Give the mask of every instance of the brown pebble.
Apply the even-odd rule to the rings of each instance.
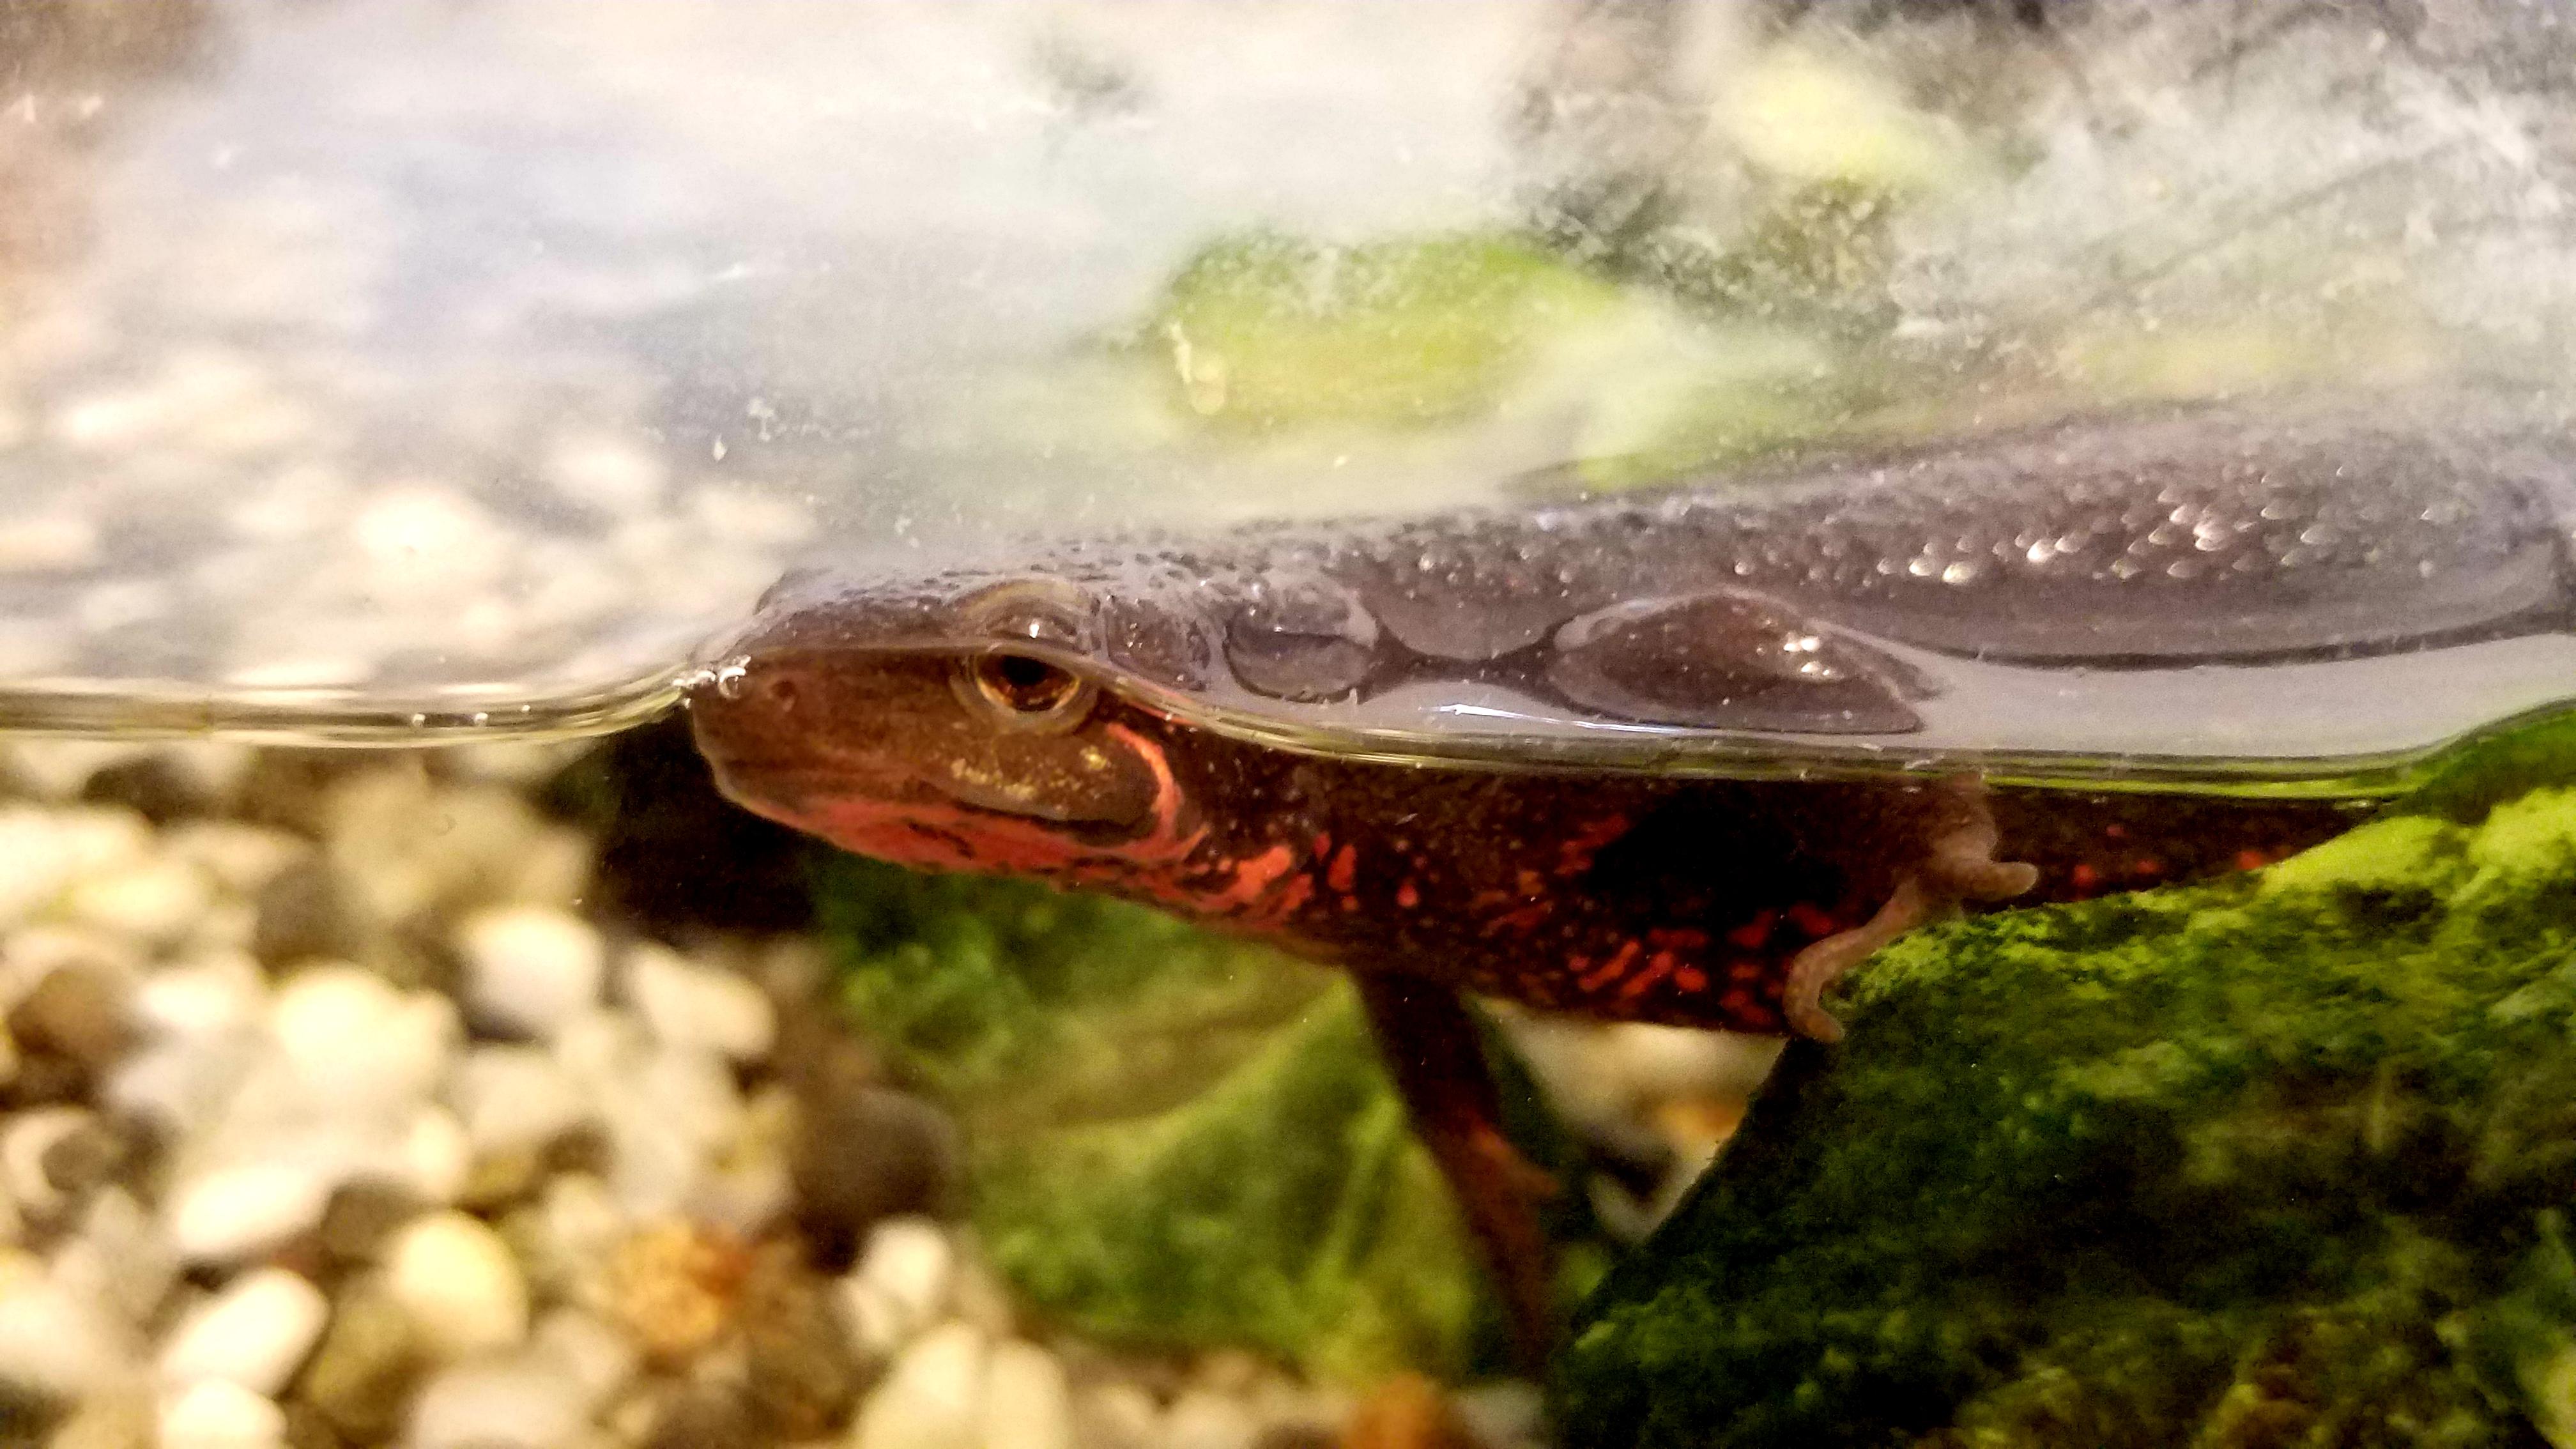
[[[541,1150],[531,1146],[507,1148],[477,1156],[457,1194],[457,1206],[478,1214],[497,1215],[528,1199],[544,1181],[546,1164]]]
[[[604,1128],[596,1122],[583,1122],[561,1133],[545,1146],[541,1162],[543,1172],[549,1178],[569,1173],[607,1177],[615,1162],[614,1145]]]
[[[90,1072],[74,1059],[52,1053],[28,1052],[20,1058],[17,1071],[0,1090],[0,1104],[17,1110],[80,1103],[87,1101]]]
[[[355,1179],[334,1190],[314,1236],[323,1255],[332,1266],[344,1268],[374,1262],[393,1231],[428,1208],[427,1202],[412,1189],[381,1180]]]
[[[157,1436],[153,1404],[149,1397],[137,1392],[118,1392],[93,1396],[80,1404],[44,1442],[47,1449],[153,1449]]]
[[[270,747],[257,750],[238,791],[241,816],[250,823],[266,825],[313,837],[320,837],[327,822],[326,798],[331,787],[367,765],[360,752],[317,748]]]
[[[348,1442],[319,1411],[309,1404],[298,1401],[283,1405],[286,1428],[284,1439],[287,1449],[347,1449]]]
[[[40,1445],[46,1443],[51,1431],[74,1408],[71,1400],[7,1378],[0,1378],[0,1445]]]
[[[362,1281],[341,1293],[324,1336],[302,1374],[295,1395],[345,1438],[361,1443],[387,1439],[399,1424],[414,1390],[429,1365],[429,1355],[409,1315],[372,1281]]]
[[[79,794],[85,803],[125,806],[135,811],[157,827],[197,811],[206,802],[196,782],[167,757],[156,753],[109,765],[92,773]]]
[[[747,1345],[747,1389],[752,1405],[777,1436],[791,1441],[818,1438],[846,1421],[864,1384],[856,1350],[825,1281],[811,1271],[795,1243],[769,1243],[756,1250],[740,1289],[738,1313]]]
[[[289,866],[262,886],[255,899],[251,952],[265,965],[280,969],[313,959],[362,959],[361,934],[343,898],[334,868],[317,854]]]
[[[42,1154],[39,1164],[47,1184],[66,1197],[77,1198],[114,1179],[133,1160],[136,1140],[131,1131],[110,1120],[93,1118],[53,1142]]]
[[[1376,1387],[1356,1406],[1340,1437],[1340,1449],[1477,1449],[1477,1442],[1455,1415],[1437,1385],[1419,1374],[1399,1374]]]
[[[124,983],[103,967],[64,964],[53,969],[7,1016],[7,1029],[28,1054],[47,1053],[68,1059],[92,1074],[106,1069],[122,1056],[134,1039]]]
[[[774,1440],[760,1432],[756,1414],[741,1391],[719,1384],[691,1384],[681,1386],[659,1405],[643,1443],[645,1449],[752,1449]]]
[[[732,1324],[737,1291],[748,1266],[748,1256],[738,1244],[685,1221],[672,1220],[642,1225],[620,1242],[607,1268],[609,1307],[650,1359],[667,1364],[681,1362],[711,1345]]]
[[[958,1152],[954,1127],[941,1110],[909,1094],[871,1083],[853,1083],[826,1073],[823,1080],[795,1084],[800,1113],[789,1157],[799,1220],[815,1244],[817,1263],[831,1269],[849,1264],[870,1227],[883,1218],[910,1213],[944,1214],[956,1186]]]

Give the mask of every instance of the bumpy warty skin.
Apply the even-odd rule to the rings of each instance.
[[[730,651],[748,656],[790,645],[858,649],[1028,648],[1216,726],[1311,749],[1404,754],[1414,744],[1468,763],[1688,770],[1695,748],[1746,741],[1794,760],[1805,741],[1860,736],[1901,746],[1962,663],[2024,665],[2033,689],[2081,691],[2124,670],[2165,669],[2186,690],[2194,668],[2422,656],[2429,670],[2458,645],[2559,632],[2567,615],[2569,520],[2576,515],[2576,451],[2563,420],[2470,401],[2414,407],[2205,406],[2093,416],[1925,445],[1822,451],[1634,493],[1331,527],[1272,525],[1183,540],[1149,535],[1042,545],[907,576],[820,574],[783,586]],[[1038,635],[978,613],[974,601],[1031,589],[1044,592],[1050,625]]]

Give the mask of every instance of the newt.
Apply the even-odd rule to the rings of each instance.
[[[1552,1186],[1507,1145],[1465,993],[1597,1017],[1837,1040],[1833,983],[1897,934],[1964,909],[2076,898],[2263,865],[2349,827],[2378,788],[2351,761],[2383,765],[2405,751],[2363,728],[2344,732],[2345,755],[2256,746],[2368,713],[2356,690],[2389,686],[2486,714],[2410,718],[2413,750],[2556,699],[2570,679],[2524,681],[2536,658],[2568,661],[2572,447],[2521,416],[2199,408],[2095,417],[1908,448],[1817,455],[1631,494],[1415,518],[1035,547],[1007,560],[788,581],[690,692],[694,731],[724,793],[751,810],[856,852],[923,869],[1010,872],[1133,898],[1351,971],[1390,1070],[1491,1264],[1525,1355],[1542,1356],[1552,1334],[1548,1258],[1535,1207]],[[2168,710],[2147,748],[2124,711],[2143,697]]]

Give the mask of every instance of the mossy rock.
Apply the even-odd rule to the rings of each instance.
[[[1849,992],[1842,1046],[1797,1045],[1718,1168],[1589,1304],[1556,1383],[1560,1421],[1573,1445],[2527,1445],[2576,1443],[2576,1273],[2562,1216],[2576,1199],[2576,787],[2576,732],[2562,726],[2506,741],[2381,819],[2265,873],[2213,886],[1997,915],[1915,935],[1871,962]]]

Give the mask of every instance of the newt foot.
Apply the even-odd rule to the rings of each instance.
[[[1901,879],[1880,908],[1866,923],[1816,940],[1792,958],[1783,993],[1782,1012],[1795,1033],[1828,1043],[1842,1039],[1842,1024],[1821,1006],[1823,994],[1860,962],[1913,927],[1954,913],[1964,901],[1993,902],[2016,898],[2036,885],[2039,870],[2029,863],[1994,859],[2001,835],[1985,799],[1982,783],[1973,775],[1947,779],[1938,787],[1954,806],[1950,819],[1930,840],[1921,865]]]

